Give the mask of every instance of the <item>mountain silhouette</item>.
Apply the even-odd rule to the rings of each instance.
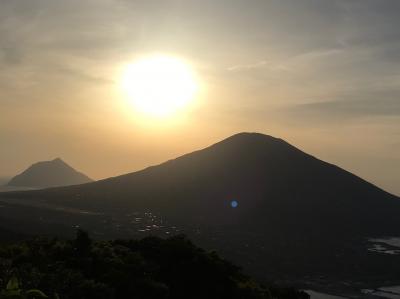
[[[97,212],[102,215],[114,215],[98,225],[91,222],[90,227],[97,232],[114,232],[119,234],[123,228],[119,223],[114,231],[111,224],[126,218],[130,214],[138,212],[149,212],[161,216],[164,221],[175,224],[202,246],[215,249],[242,265],[250,272],[263,279],[284,278],[290,273],[296,278],[311,275],[330,275],[342,278],[346,276],[362,279],[391,279],[395,268],[392,260],[367,250],[368,238],[387,236],[400,236],[400,202],[399,198],[336,166],[320,160],[300,150],[281,139],[257,133],[239,133],[206,148],[140,171],[87,184],[41,190],[0,194],[0,199],[51,203],[59,206]],[[59,220],[69,224],[70,219]],[[132,225],[130,220],[125,227]]]
[[[326,222],[340,217],[342,223],[358,221],[350,229],[371,227],[372,220],[384,212],[393,215],[393,211],[400,207],[400,200],[395,196],[336,166],[320,160],[299,150],[281,139],[257,133],[239,133],[209,147],[140,171],[88,184],[48,190],[27,192],[26,196],[54,201],[73,206],[98,210],[111,209],[147,209],[184,220],[198,221],[220,224],[236,224],[242,221],[259,227],[258,221],[282,224],[290,218],[303,223],[310,221],[309,215],[314,214],[310,226],[317,222]],[[33,169],[51,169],[53,165],[65,170],[70,169],[60,159],[32,166]],[[380,222],[389,224],[393,219],[385,216]],[[237,208],[232,208],[231,201],[237,201]],[[51,174],[47,179],[51,181],[55,175]],[[74,195],[79,192],[79,201]],[[71,183],[83,183],[80,181],[68,182]],[[67,182],[59,180],[58,184]]]
[[[43,188],[61,186],[74,185],[87,183],[92,181],[89,177],[75,170],[59,158],[49,161],[44,161],[36,163],[32,165],[20,174],[14,177],[8,182],[8,186],[39,188]]]
[[[398,222],[396,215],[400,215],[400,200],[395,196],[336,166],[320,160],[299,150],[281,139],[257,133],[239,133],[209,147],[140,171],[88,184],[48,190],[25,192],[24,197],[46,199],[74,207],[98,210],[150,210],[178,220],[219,225],[243,225],[248,228],[266,230],[265,225],[279,225],[280,229],[294,229],[314,227],[316,223],[324,224],[331,230],[344,227],[348,230],[382,233]],[[237,204],[237,208],[232,208],[232,200]],[[21,196],[17,193],[8,196]],[[375,223],[379,218],[379,226]]]

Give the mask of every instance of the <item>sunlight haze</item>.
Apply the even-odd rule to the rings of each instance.
[[[236,133],[246,131],[263,133],[284,139],[306,152],[344,168],[390,192],[400,195],[400,73],[398,19],[399,2],[365,0],[301,1],[297,0],[245,1],[236,0],[204,1],[52,0],[25,1],[0,1],[0,177],[12,177],[34,162],[61,157],[95,180],[138,170],[205,147]]]

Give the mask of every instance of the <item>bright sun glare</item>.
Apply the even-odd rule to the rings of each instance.
[[[188,64],[181,60],[174,57],[157,55],[143,58],[127,66],[122,77],[122,87],[127,96],[128,100],[132,103],[137,111],[151,117],[170,117],[188,106],[192,101],[198,88],[194,73]]]

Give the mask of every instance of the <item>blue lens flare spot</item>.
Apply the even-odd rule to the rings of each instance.
[[[238,207],[238,202],[236,200],[232,200],[234,201],[230,201],[232,202],[230,203],[232,208],[234,208]]]

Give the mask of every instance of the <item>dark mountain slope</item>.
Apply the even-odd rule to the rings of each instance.
[[[10,180],[7,186],[16,186],[38,188],[42,188],[60,186],[74,185],[87,183],[92,181],[89,177],[75,170],[59,158],[50,161],[46,161],[35,163],[23,172]]]
[[[205,149],[185,155],[174,160],[137,172],[85,185],[21,193],[12,193],[2,196],[47,200],[69,206],[99,211],[138,210],[147,210],[159,213],[173,220],[184,223],[239,227],[243,230],[259,231],[263,232],[279,227],[279,231],[297,231],[342,233],[369,235],[393,234],[399,231],[400,200],[396,197],[344,170],[315,158],[301,151],[280,139],[256,133],[241,133],[224,140]],[[232,208],[230,204],[233,199],[238,202],[238,208]]]

